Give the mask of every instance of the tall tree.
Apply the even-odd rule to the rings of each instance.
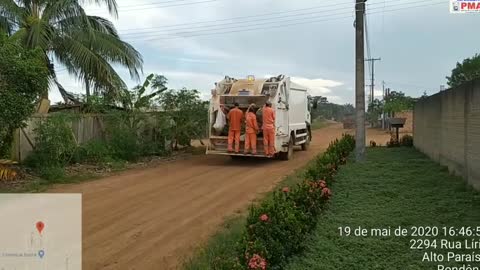
[[[165,116],[172,121],[173,126],[170,130],[172,138],[172,149],[177,149],[179,145],[185,145],[189,146],[192,139],[197,139],[201,140],[206,133],[206,129],[208,117],[208,102],[202,101],[200,98],[200,92],[196,90],[189,90],[185,88],[176,91],[172,90],[166,91],[160,94],[158,98],[158,103],[160,107],[164,112]]]
[[[447,84],[451,87],[455,87],[460,85],[464,83],[475,79],[480,78],[480,54],[476,54],[476,55],[470,58],[464,59],[462,63],[457,62],[456,67],[452,71],[451,76],[447,76]]]
[[[416,99],[409,96],[406,96],[403,92],[399,91],[391,91],[390,93],[385,99],[384,111],[388,113],[393,113],[400,112],[404,110],[412,110],[414,107],[416,100]]]
[[[6,155],[11,145],[14,130],[25,125],[25,121],[33,112],[35,107],[35,103],[40,96],[40,94],[48,89],[48,71],[45,65],[42,51],[38,49],[34,50],[28,50],[9,40],[2,34],[0,34],[0,158]]]
[[[112,94],[118,94],[119,90],[126,87],[124,83],[111,64],[117,64],[127,68],[132,78],[137,79],[143,63],[141,55],[129,44],[121,40],[114,26],[109,20],[96,16],[88,16],[81,4],[94,3],[101,5],[106,5],[111,15],[118,16],[116,0],[0,0],[0,32],[4,32],[21,42],[26,48],[40,48],[44,53],[49,71],[50,77],[58,87],[61,93],[65,96],[65,90],[58,81],[53,66],[53,58],[66,67],[69,73],[85,83],[90,88]]]

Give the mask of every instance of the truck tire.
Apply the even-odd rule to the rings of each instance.
[[[290,139],[288,147],[288,150],[285,152],[280,152],[279,155],[279,159],[282,160],[287,161],[292,159],[293,157],[293,149],[294,145],[293,140],[293,136],[291,136]]]
[[[304,151],[308,150],[311,140],[311,132],[309,128],[307,131],[307,135],[306,142],[302,144],[301,143],[301,147],[302,151]]]

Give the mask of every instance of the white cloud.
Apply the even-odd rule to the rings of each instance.
[[[332,97],[334,96],[328,95],[333,92],[331,88],[343,85],[343,83],[338,81],[322,79],[311,79],[300,77],[293,77],[290,79],[294,82],[309,88],[311,96],[312,95],[321,96]]]
[[[383,91],[381,90],[374,90],[374,95],[376,98],[381,97],[383,97]]]

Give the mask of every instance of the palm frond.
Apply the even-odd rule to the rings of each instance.
[[[81,3],[87,3],[89,4],[94,3],[98,5],[106,5],[108,9],[110,14],[115,17],[118,17],[118,5],[116,1],[117,0],[80,0]]]
[[[142,71],[143,60],[141,54],[137,51],[129,44],[114,36],[101,32],[95,31],[93,36],[89,33],[83,31],[81,32],[72,33],[72,37],[81,42],[103,57],[107,61],[114,64],[120,64],[128,69],[131,77],[137,81],[139,78],[139,71]]]
[[[53,30],[50,25],[41,20],[32,20],[32,21],[27,32],[25,43],[26,46],[32,48],[39,47],[43,49],[43,50],[47,50],[50,44],[50,40],[52,39],[53,34]]]
[[[9,181],[13,180],[17,177],[17,173],[15,169],[10,166],[18,163],[12,160],[0,159],[0,181]]]
[[[13,0],[0,0],[0,14],[4,15],[8,14],[11,16],[21,16],[23,12],[23,9]]]
[[[23,12],[23,9],[16,4],[15,1],[11,0],[0,0],[0,33],[3,32],[9,34],[7,35],[11,35],[15,29],[16,28],[18,27],[18,20]]]
[[[152,79],[154,78],[155,74],[150,74],[145,80],[143,84],[139,89],[138,87],[138,95],[139,97],[142,96],[150,84]]]
[[[11,22],[7,17],[3,16],[0,15],[0,33],[6,33],[7,35],[11,35],[13,31],[13,26]]]
[[[79,78],[87,78],[95,82],[94,88],[114,93],[118,93],[119,89],[125,88],[126,86],[124,82],[106,59],[91,48],[87,42],[87,44],[83,43],[81,39],[66,37],[57,37],[53,43],[57,45],[54,48],[55,56],[59,62],[66,66],[70,73],[74,73]]]
[[[63,0],[61,1],[47,1],[42,16],[42,20],[54,25],[59,21],[68,20],[75,17],[76,21],[75,25],[82,24],[87,24],[86,14],[84,10],[77,0]]]

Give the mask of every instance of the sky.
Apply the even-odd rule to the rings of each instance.
[[[330,102],[341,104],[354,103],[355,61],[354,0],[342,0],[321,1],[315,0],[142,0],[117,0],[119,7],[119,18],[112,18],[105,7],[91,5],[86,7],[87,14],[101,16],[112,20],[123,39],[131,44],[142,54],[144,62],[142,80],[151,73],[161,74],[167,77],[169,88],[178,89],[183,87],[200,90],[203,98],[207,99],[215,82],[222,80],[226,75],[237,78],[246,78],[249,74],[261,78],[270,75],[284,74],[291,77],[293,81],[309,87],[312,95],[326,96]],[[385,87],[415,97],[421,96],[426,91],[429,95],[437,93],[458,61],[480,52],[478,29],[480,14],[449,14],[450,0],[367,0],[367,42],[365,48],[365,57],[382,58],[375,62],[375,96],[381,98],[383,82]],[[76,93],[85,93],[84,85],[72,76],[58,63],[56,67],[59,80],[67,90]],[[141,82],[130,79],[125,69],[115,68],[130,88]],[[53,86],[49,95],[53,103],[61,101],[60,93]],[[365,63],[366,84],[370,84],[369,65]]]

